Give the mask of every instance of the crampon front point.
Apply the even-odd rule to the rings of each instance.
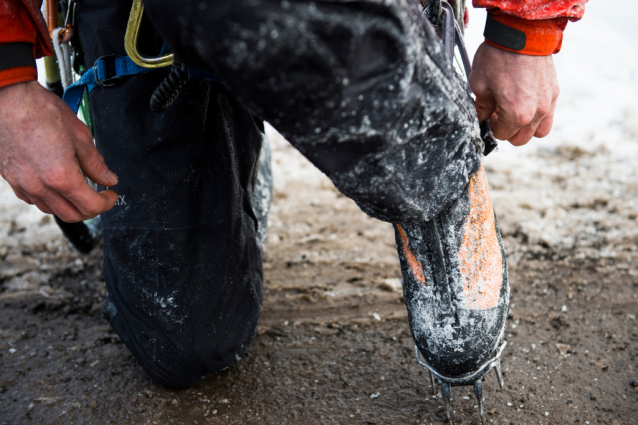
[[[432,394],[436,394],[435,381],[438,382],[441,388],[441,395],[445,403],[446,415],[447,420],[451,421],[451,407],[450,403],[451,391],[451,386],[473,386],[474,392],[478,402],[481,423],[485,424],[485,417],[482,390],[482,383],[489,372],[494,369],[496,373],[500,389],[502,390],[504,386],[501,368],[501,355],[508,342],[503,341],[499,347],[496,355],[482,366],[475,372],[459,377],[454,378],[444,376],[436,372],[423,358],[417,346],[415,346],[415,352],[417,360],[420,364],[428,370]]]

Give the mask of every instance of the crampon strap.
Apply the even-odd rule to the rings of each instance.
[[[93,67],[89,68],[82,76],[65,90],[63,99],[72,110],[77,114],[83,97],[84,89],[87,88],[89,93],[97,86],[107,87],[117,84],[118,80],[127,77],[162,70],[169,72],[171,67],[152,69],[142,67],[136,64],[127,56],[109,55],[97,59]],[[198,69],[188,67],[190,77],[195,78],[207,79],[214,81],[222,81],[216,77]]]

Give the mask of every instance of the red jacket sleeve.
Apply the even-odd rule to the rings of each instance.
[[[505,50],[530,55],[544,56],[559,52],[562,44],[563,31],[567,24],[568,20],[575,21],[581,19],[585,10],[585,4],[589,0],[473,0],[473,6],[485,8],[489,11],[488,23],[486,25],[486,43]],[[490,34],[498,33],[498,27],[509,27],[518,33],[522,33],[524,41],[522,48],[513,48],[507,43],[502,43],[503,37],[490,37]],[[487,31],[489,26],[492,31]]]
[[[479,8],[486,8],[490,11],[494,11],[498,10],[501,14],[512,16],[528,20],[540,20],[556,18],[568,18],[573,21],[582,18],[585,10],[585,4],[589,0],[473,0],[473,6]]]
[[[42,0],[1,0],[0,5],[0,46],[13,43],[26,43],[31,44],[34,58],[53,55],[53,50],[49,33],[43,17],[40,11]],[[0,70],[0,87],[21,82],[37,79],[37,72],[35,66],[19,66]]]

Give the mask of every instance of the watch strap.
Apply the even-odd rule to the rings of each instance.
[[[30,43],[8,43],[0,45],[0,71],[14,68],[27,66],[34,67],[36,66],[33,50],[33,45]]]
[[[557,18],[541,20],[527,20],[511,16],[488,12],[484,34],[486,43],[498,48],[522,54],[538,56],[546,56],[559,52],[562,44],[563,31],[568,21],[567,18]]]

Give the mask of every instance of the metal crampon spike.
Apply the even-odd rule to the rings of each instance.
[[[484,410],[482,392],[482,383],[481,378],[474,383],[474,392],[478,400],[479,412],[479,413],[481,420],[481,424],[484,425],[485,421],[484,414]]]
[[[447,421],[451,421],[451,416],[450,395],[450,384],[443,381],[440,381],[441,387],[441,394],[443,399],[445,403],[446,415]]]
[[[494,368],[496,373],[500,389],[503,390],[504,386],[504,383],[502,375],[501,367],[501,363],[500,359],[499,359]]]
[[[479,403],[479,412],[481,419],[481,423],[484,424],[485,420],[484,408],[482,396],[482,381],[493,367],[495,369],[499,383],[499,387],[503,390],[503,380],[501,370],[501,355],[506,345],[506,341],[502,341],[494,357],[493,357],[478,368],[475,372],[459,377],[447,377],[440,374],[428,364],[421,354],[420,350],[415,345],[415,352],[417,361],[429,371],[432,389],[435,389],[434,380],[439,382],[441,389],[441,395],[444,400],[446,409],[446,416],[449,422],[451,420],[450,397],[450,390],[451,386],[460,386],[473,385],[475,394]]]
[[[431,372],[428,369],[429,377],[430,377],[431,389],[432,394],[435,395],[436,393],[434,378]]]

